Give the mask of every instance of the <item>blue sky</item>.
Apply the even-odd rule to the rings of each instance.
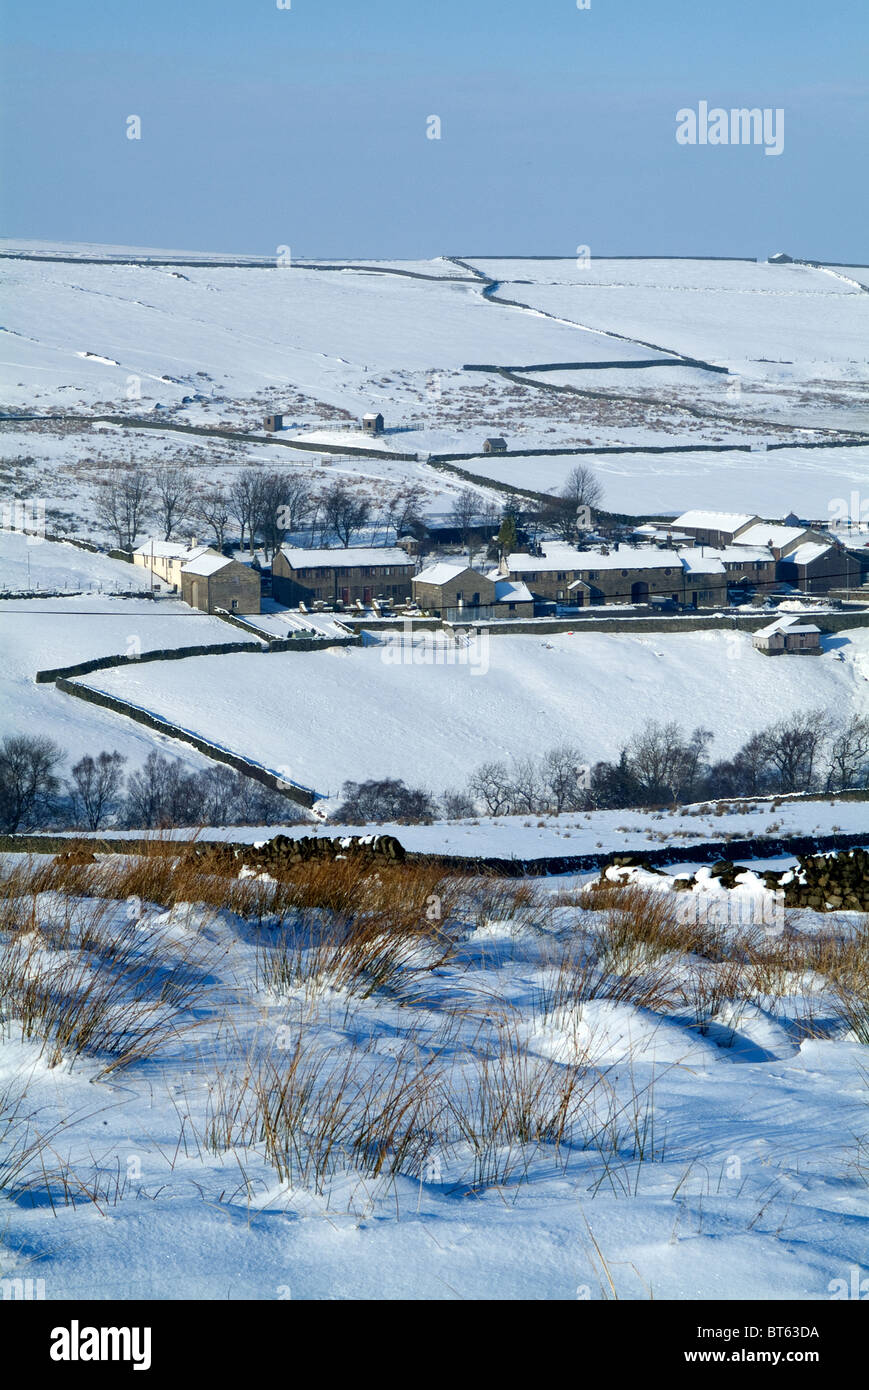
[[[688,254],[765,256],[779,250],[830,260],[869,262],[869,6],[865,0],[720,0],[592,0],[587,11],[566,0],[297,0],[285,11],[273,0],[90,0],[82,7],[58,0],[5,0],[3,235],[269,255],[288,244],[294,256],[418,257],[442,254],[576,254]],[[756,146],[684,146],[675,141],[676,111],[699,104],[784,109],[784,150],[775,158]],[[129,115],[142,118],[142,140],[125,138]],[[441,139],[426,139],[427,117],[441,119]]]

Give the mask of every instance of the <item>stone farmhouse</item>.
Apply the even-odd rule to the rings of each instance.
[[[603,546],[595,550],[580,550],[563,543],[543,543],[541,556],[513,553],[502,560],[502,572],[511,580],[525,584],[535,597],[580,607],[610,603],[625,604],[645,603],[656,596],[694,607],[717,607],[727,603],[727,580],[723,562],[715,555],[704,555],[695,548],[680,551],[615,543],[612,547]]]
[[[200,555],[209,552],[210,547],[206,545],[198,545],[194,536],[189,542],[149,540],[133,552],[133,563],[149,570],[165,583],[171,585],[177,592],[181,592],[181,571],[184,565]]]
[[[166,584],[171,586],[192,607],[211,613],[218,609],[245,614],[259,614],[261,589],[259,575],[247,565],[224,556],[209,546],[196,544],[194,537],[190,543],[150,540],[133,552],[133,563],[149,570]]]
[[[304,549],[284,545],[275,554],[272,565],[272,591],[275,599],[288,607],[319,602],[369,605],[373,600],[408,601],[411,597],[411,583],[415,570],[415,562],[399,547],[352,547],[341,549]]]
[[[497,570],[487,575],[459,563],[439,562],[421,571],[412,581],[413,596],[419,607],[437,617],[451,621],[534,617],[534,600],[532,594],[524,584],[505,577]]]
[[[801,622],[797,615],[778,619],[755,633],[752,639],[753,648],[765,654],[772,655],[786,653],[821,654],[820,637],[820,629],[815,625]]]
[[[733,544],[708,553],[718,555],[724,566],[728,586],[745,590],[754,590],[758,592],[770,591],[776,584],[776,560],[768,547]]]
[[[772,557],[775,566],[773,579],[776,584],[787,584],[809,593],[827,593],[830,589],[858,587],[861,583],[859,562],[837,541],[817,530],[798,524],[765,522],[756,516],[723,512],[688,511],[662,528],[692,535],[696,544],[714,546],[721,554],[725,549],[732,554],[727,567],[730,573],[739,568],[737,550],[748,547],[765,551]]]

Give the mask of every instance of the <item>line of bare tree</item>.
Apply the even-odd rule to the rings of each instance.
[[[414,483],[394,489],[376,504],[363,485],[340,477],[318,491],[301,472],[280,472],[253,466],[238,471],[227,483],[211,480],[199,483],[189,460],[183,458],[149,469],[133,458],[105,470],[97,485],[96,517],[120,549],[132,550],[148,525],[155,525],[165,540],[187,528],[201,532],[223,550],[231,530],[238,537],[241,548],[251,553],[261,547],[268,563],[289,535],[310,546],[338,543],[348,548],[359,535],[374,533],[382,544],[420,526],[424,492]]]
[[[462,799],[475,811],[490,815],[556,813],[563,811],[677,805],[719,798],[812,792],[830,794],[869,786],[869,718],[858,714],[837,718],[824,710],[812,709],[793,713],[754,733],[731,759],[713,761],[708,757],[714,734],[701,726],[686,732],[677,722],[648,721],[622,748],[617,759],[586,765],[577,751],[566,745],[549,751],[542,759],[523,758],[484,764],[473,773],[465,793],[454,794],[456,808]]]
[[[116,750],[84,755],[72,766],[69,777],[61,776],[66,754],[55,741],[44,735],[6,736],[0,744],[0,832],[8,834],[27,829],[100,829],[109,826],[144,829],[207,824],[219,825],[284,823],[298,818],[287,798],[223,764],[196,771],[153,750],[139,769],[126,772],[127,759]]]

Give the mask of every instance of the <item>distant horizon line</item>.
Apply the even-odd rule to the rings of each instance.
[[[117,254],[100,256],[72,256],[24,250],[0,249],[1,258],[107,264],[132,260],[181,265],[208,263],[208,258],[213,258],[215,263],[248,262],[251,268],[302,268],[309,263],[350,265],[392,262],[429,262],[454,260],[575,261],[576,254],[497,252],[441,252],[433,255],[335,256],[302,256],[281,262],[277,251],[273,257],[243,252],[197,251],[168,251],[163,248],[135,247],[113,242],[68,241],[58,239],[54,244],[60,247],[117,247]],[[848,266],[861,269],[869,268],[869,263],[843,257],[823,260],[808,256],[792,256],[786,252],[772,252],[769,257],[734,255],[645,252],[637,253],[588,254],[588,261],[697,261],[769,264],[772,256],[787,255],[792,263],[822,266]],[[51,237],[0,237],[0,247],[7,243],[51,245]],[[123,255],[126,249],[140,254],[128,257]],[[180,259],[185,256],[198,258],[193,262]]]

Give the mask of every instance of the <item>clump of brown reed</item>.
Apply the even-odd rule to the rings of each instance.
[[[18,1028],[22,1038],[41,1040],[51,1066],[66,1056],[88,1055],[103,1060],[103,1073],[124,1067],[152,1055],[183,1029],[194,1026],[193,1011],[209,983],[207,952],[200,937],[192,933],[183,944],[161,926],[132,917],[116,904],[93,899],[75,901],[75,912],[61,912],[60,928],[47,914],[31,929],[8,933],[0,943],[0,992],[4,1000],[4,1025]]]

